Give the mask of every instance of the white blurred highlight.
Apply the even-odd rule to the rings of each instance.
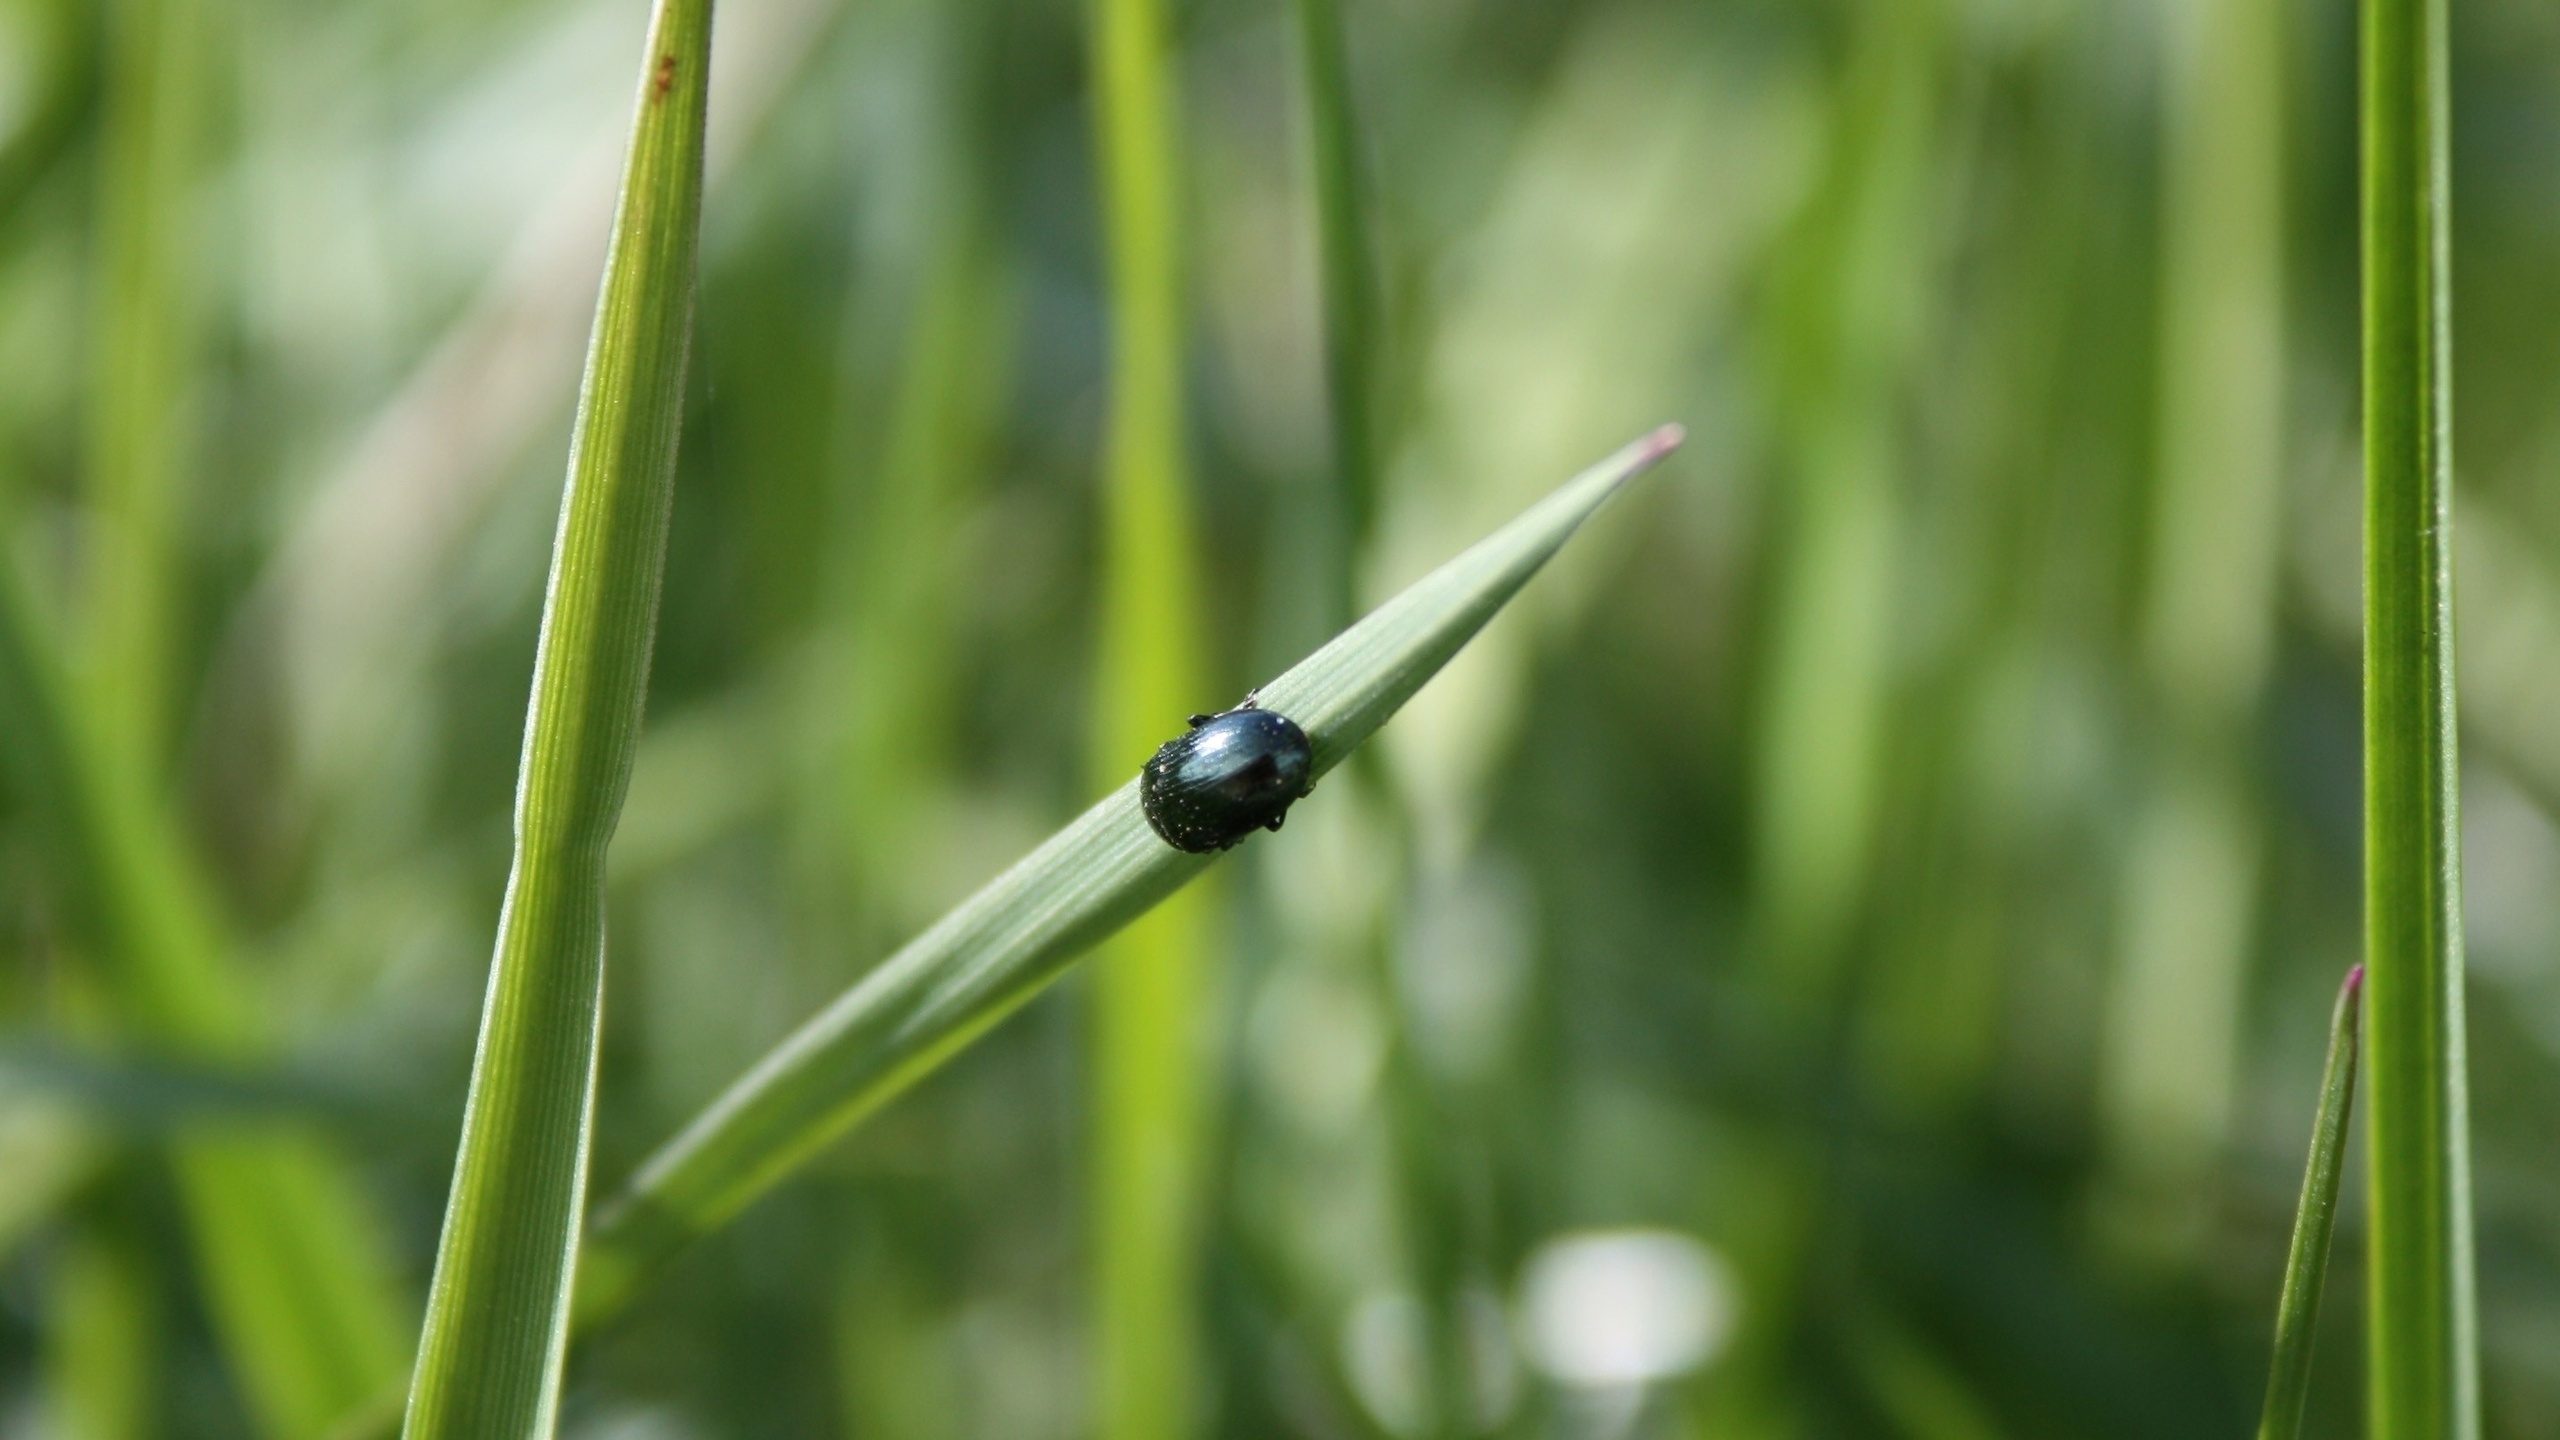
[[[1532,1367],[1564,1386],[1589,1389],[1631,1389],[1674,1378],[1711,1362],[1730,1339],[1739,1313],[1738,1291],[1726,1264],[1699,1241],[1670,1230],[1630,1229],[1571,1233],[1549,1241],[1531,1257],[1521,1280],[1518,1320],[1521,1345]]]

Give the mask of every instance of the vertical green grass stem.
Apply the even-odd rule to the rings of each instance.
[[[2369,1418],[2375,1440],[2472,1440],[2478,1428],[2459,866],[2453,631],[2448,116],[2445,0],[2363,0],[2360,25],[2365,467],[2365,921],[2370,1000]]]
[[[1336,604],[1327,621],[1341,625],[1354,613],[1352,581],[1363,539],[1371,529],[1376,501],[1379,304],[1368,202],[1360,161],[1360,133],[1351,96],[1348,51],[1338,0],[1299,0],[1300,46],[1317,223],[1324,348],[1334,462]]]
[[[1858,11],[1830,152],[1777,280],[1774,345],[1781,460],[1786,469],[1784,539],[1771,582],[1767,671],[1759,690],[1754,877],[1766,940],[1783,992],[1802,1002],[1829,994],[1866,885],[1889,697],[1899,499],[1897,406],[1929,263],[1929,176],[1938,154],[1944,21],[1939,0],[1886,0]]]
[[[1206,700],[1197,668],[1189,511],[1182,464],[1183,364],[1176,97],[1163,0],[1092,0],[1092,59],[1111,307],[1110,391],[1103,479],[1102,599],[1094,764],[1098,780],[1115,785]],[[1201,1115],[1199,1033],[1208,916],[1197,892],[1174,896],[1115,939],[1097,959],[1093,996],[1093,1212],[1096,1416],[1102,1440],[1170,1440],[1187,1431],[1191,1405],[1194,1205]]]
[[[114,0],[103,7],[105,84],[99,144],[92,372],[87,430],[87,485],[92,529],[83,671],[92,698],[88,723],[106,727],[112,745],[131,752],[156,777],[163,762],[171,698],[171,607],[183,573],[179,546],[189,434],[189,396],[195,308],[186,275],[201,238],[190,216],[199,139],[206,122],[202,83],[211,40],[203,0]]]
[[[2364,971],[2361,965],[2350,970],[2335,1003],[2319,1101],[2282,1284],[2268,1386],[2257,1440],[2296,1440],[2308,1391],[2313,1343],[2328,1264],[2359,1059],[2359,1027]]]
[[[586,1181],[602,991],[605,853],[625,795],[643,709],[663,564],[693,311],[712,6],[709,0],[660,0],[651,20],[633,130],[582,391],[542,621],[517,797],[516,840],[453,1181],[405,1427],[412,1440],[548,1436],[553,1432]]]

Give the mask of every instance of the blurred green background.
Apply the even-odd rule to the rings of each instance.
[[[1187,0],[1177,37],[1195,618],[1215,710],[1587,462],[1665,418],[1692,436],[1352,765],[1209,882],[1194,1089],[1206,1114],[1189,1255],[1192,1434],[1243,1437],[2237,1437],[2253,1422],[2333,986],[2359,950],[2353,7],[2261,0],[1380,0],[1345,12],[1381,294],[1376,495],[1347,506],[1333,473],[1299,27],[1287,0]],[[7,0],[0,4],[0,547],[16,649],[58,669],[73,732],[0,713],[0,1438],[319,1437],[406,1352],[433,1255],[498,902],[545,554],[644,20],[641,0]],[[1107,332],[1083,11],[1066,0],[721,0],[700,318],[648,732],[617,847],[595,1185],[602,1190],[827,997],[1091,800]],[[563,1430],[578,1440],[1093,1435],[1091,1005],[1079,978],[1011,1020],[681,1264],[572,1358]],[[2453,5],[2463,699],[2482,1319],[2490,1434],[2560,1437],[2560,334],[2560,11],[2538,0]],[[2351,1179],[2310,1416],[2315,1435],[2357,1430],[2360,1208]],[[261,1327],[276,1286],[333,1297],[351,1339],[316,1380]],[[250,1145],[283,1202],[217,1182]],[[259,1225],[308,1240],[287,1275]]]

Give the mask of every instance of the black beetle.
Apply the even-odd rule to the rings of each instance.
[[[1169,844],[1187,853],[1228,850],[1256,828],[1277,831],[1291,805],[1312,788],[1312,749],[1304,730],[1284,716],[1256,708],[1250,697],[1242,707],[1215,715],[1193,715],[1188,732],[1162,745],[1145,767],[1140,782],[1141,805],[1151,826]]]

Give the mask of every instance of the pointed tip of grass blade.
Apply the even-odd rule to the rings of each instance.
[[[2266,1397],[2258,1440],[2296,1440],[2307,1395],[2312,1348],[2338,1202],[2359,1054],[2359,1011],[2366,967],[2358,963],[2345,974],[2334,1006],[2320,1096],[2281,1289]]]
[[[1314,746],[1316,775],[1329,771],[1370,736],[1488,622],[1574,533],[1631,480],[1652,468],[1685,439],[1685,428],[1669,423],[1632,442],[1578,474],[1505,525],[1375,609],[1291,669],[1257,690],[1260,705],[1288,716],[1305,730]]]

